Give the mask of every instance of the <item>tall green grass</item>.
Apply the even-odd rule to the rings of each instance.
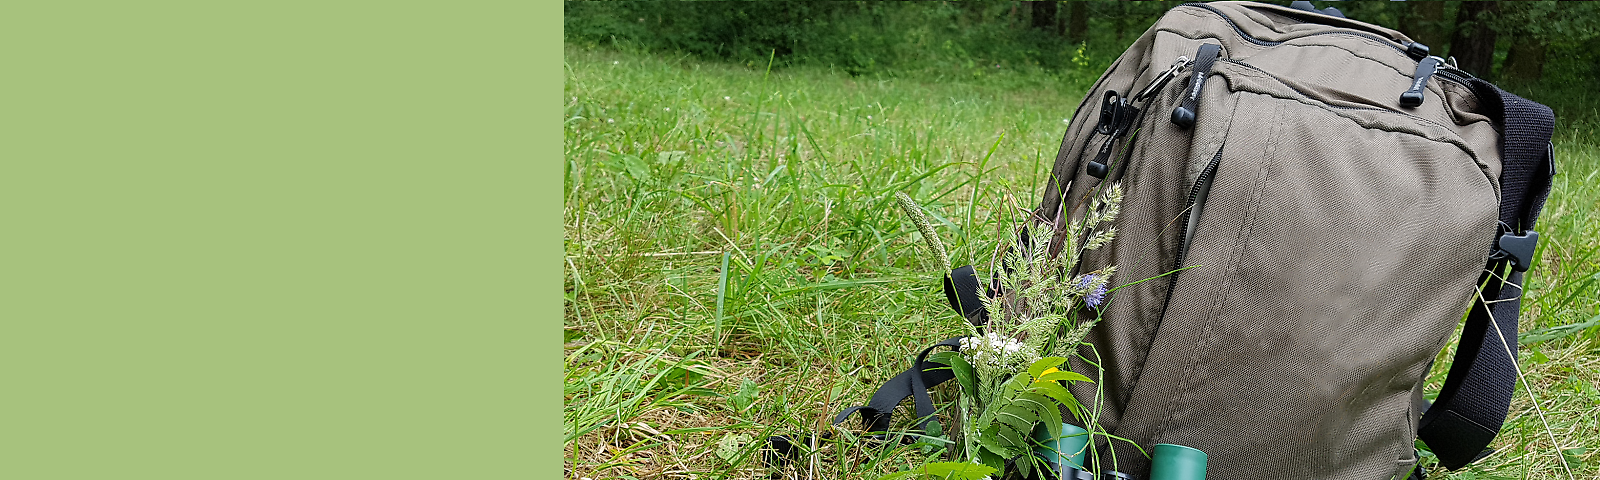
[[[892,194],[903,191],[927,208],[956,265],[986,262],[1009,206],[1032,207],[1069,119],[1094,75],[996,72],[977,81],[957,82],[847,75],[818,68],[766,69],[570,46],[566,52],[564,192],[567,335],[564,422],[567,478],[750,478],[767,475],[755,450],[767,434],[828,430],[832,412],[863,402],[922,346],[959,334],[938,285],[937,262],[918,249],[920,235],[897,211]],[[1561,172],[1541,223],[1542,263],[1530,277],[1524,330],[1535,331],[1522,359],[1559,441],[1569,450],[1579,478],[1593,478],[1600,461],[1600,426],[1594,418],[1600,401],[1600,328],[1582,326],[1600,313],[1600,236],[1593,213],[1600,209],[1600,151],[1594,124],[1564,127],[1557,144]],[[1559,478],[1564,476],[1526,394],[1520,393],[1496,455],[1452,478]],[[793,466],[818,478],[868,478],[922,464],[935,447],[931,441],[880,447],[864,446],[838,429],[834,437],[817,440],[818,454]]]

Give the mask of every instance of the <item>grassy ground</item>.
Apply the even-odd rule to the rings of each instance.
[[[917,249],[918,235],[892,204],[893,192],[905,192],[934,211],[956,265],[986,262],[1001,204],[1032,205],[1071,114],[1096,73],[1063,77],[999,72],[962,83],[856,78],[819,69],[777,71],[573,47],[566,51],[565,132],[566,343],[564,429],[567,478],[751,478],[766,475],[755,449],[768,434],[827,429],[832,412],[864,402],[881,382],[906,367],[915,349],[961,332],[938,287],[938,266]],[[1529,281],[1522,366],[1577,478],[1600,478],[1600,327],[1600,194],[1589,186],[1600,180],[1600,126],[1565,127],[1556,146],[1561,172],[1541,223],[1542,262]],[[1474,467],[1442,478],[1564,478],[1557,455],[1526,391],[1520,390],[1496,454]],[[800,465],[803,478],[872,478],[928,460],[921,445],[861,448],[842,433],[820,442],[815,461]],[[1435,382],[1441,381],[1447,365],[1435,366]]]

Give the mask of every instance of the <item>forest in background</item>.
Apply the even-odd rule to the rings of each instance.
[[[694,2],[666,1],[593,2],[568,0],[565,5],[564,35],[570,43],[692,56],[759,67],[822,66],[857,76],[924,77],[941,80],[981,80],[991,76],[1034,71],[1079,77],[1097,77],[1121,52],[1163,13],[1181,2],[1065,1],[958,2],[728,1]],[[1552,106],[1562,120],[1594,120],[1599,104],[1592,93],[1600,84],[1600,2],[1538,2],[1420,1],[1416,2],[1314,2],[1318,8],[1333,6],[1350,18],[1399,30],[1446,58],[1454,57],[1460,68],[1521,95]]]

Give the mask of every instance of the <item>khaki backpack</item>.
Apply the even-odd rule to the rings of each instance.
[[[1516,380],[1516,338],[1521,278],[1534,259],[1535,222],[1554,172],[1550,141],[1554,118],[1549,108],[1510,94],[1453,67],[1398,31],[1343,18],[1336,10],[1316,11],[1248,2],[1216,2],[1175,7],[1147,30],[1095,84],[1069,124],[1032,226],[1035,238],[1053,237],[1085,214],[1090,198],[1112,183],[1125,191],[1116,242],[1082,255],[1080,273],[1115,264],[1119,281],[1071,368],[1100,381],[1072,384],[1075,397],[1102,405],[1097,422],[1104,431],[1144,446],[1167,442],[1197,448],[1209,454],[1207,478],[1384,479],[1412,476],[1418,459],[1413,440],[1421,438],[1445,468],[1456,469],[1480,458],[1504,421]],[[869,405],[842,413],[861,412],[872,431],[887,428],[889,411],[906,397],[915,397],[918,417],[931,415],[926,388],[951,376],[924,363],[925,350],[915,365],[884,386]],[[1089,468],[1146,478],[1150,461],[1128,442],[1097,437],[1089,446]],[[1429,403],[1423,379],[1466,312],[1464,331],[1442,391]],[[968,265],[946,279],[953,304],[976,305],[978,274]],[[981,311],[956,308],[978,323]]]

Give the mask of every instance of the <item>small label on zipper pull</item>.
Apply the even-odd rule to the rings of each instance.
[[[1185,129],[1190,128],[1195,122],[1198,106],[1198,101],[1204,82],[1220,53],[1221,45],[1207,43],[1200,46],[1197,53],[1190,84],[1190,88],[1181,105],[1175,108],[1170,119],[1175,125]]]
[[[1414,108],[1421,105],[1424,101],[1424,94],[1427,81],[1435,74],[1443,60],[1436,56],[1429,56],[1419,61],[1413,80],[1409,89],[1402,93],[1400,100],[1400,105],[1407,108]]]

